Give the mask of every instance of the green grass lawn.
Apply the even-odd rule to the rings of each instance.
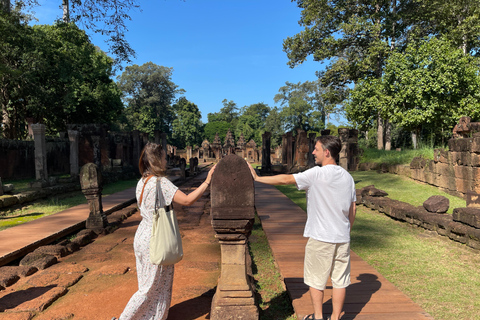
[[[2,210],[2,216],[0,216],[0,231],[21,224],[46,216],[62,211],[74,206],[86,203],[86,199],[84,195],[81,191],[69,193],[67,198],[65,195],[60,195],[46,199],[39,200],[23,206],[12,209],[8,208]],[[105,186],[102,192],[102,196],[106,196],[135,186],[139,179],[131,179],[129,180],[124,180],[111,183]]]
[[[398,288],[418,304],[436,320],[467,320],[480,319],[480,252],[432,232],[400,222],[360,205],[357,210],[357,216],[352,231],[351,249],[377,270]],[[379,174],[375,172],[353,172],[357,188],[372,184],[389,193],[389,197],[416,205],[421,205],[430,195],[439,194],[449,198],[451,207],[465,207],[465,201],[438,191],[436,188],[405,178],[390,174]],[[306,206],[304,192],[299,191],[293,186],[279,186],[278,189],[284,193],[305,210]]]

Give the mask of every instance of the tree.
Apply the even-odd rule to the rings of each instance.
[[[350,100],[347,106],[347,114],[350,120],[356,123],[360,129],[366,131],[375,118],[371,116],[373,110],[381,114],[389,114],[392,123],[412,133],[412,143],[415,148],[418,144],[418,139],[421,131],[426,132],[438,142],[452,132],[453,127],[461,116],[470,116],[474,119],[480,117],[480,93],[478,89],[480,84],[479,63],[478,59],[463,53],[463,49],[457,47],[447,40],[428,38],[417,42],[410,43],[404,52],[395,52],[386,60],[383,77],[379,79],[367,79],[358,83],[352,92]]]
[[[172,137],[175,141],[175,145],[180,148],[184,148],[188,146],[200,145],[202,141],[202,130],[201,132],[202,125],[200,120],[201,118],[201,114],[197,106],[193,103],[189,101],[184,97],[181,97],[176,104],[172,105],[177,117],[173,122],[172,127]]]
[[[318,89],[318,82],[313,82],[307,81],[303,83],[298,82],[297,84],[288,82],[279,89],[279,93],[275,95],[274,100],[277,104],[280,100],[280,105],[284,107],[280,113],[285,130],[292,130],[296,128],[300,128],[306,131],[311,129],[324,128],[325,112],[322,104],[316,99],[321,99]],[[321,109],[319,112],[315,112],[315,106]]]
[[[361,1],[336,0],[332,1],[322,0],[297,0],[297,4],[302,10],[300,24],[305,26],[305,30],[294,36],[287,38],[284,42],[284,49],[289,59],[288,63],[292,68],[305,61],[310,54],[315,61],[330,62],[325,71],[318,73],[323,85],[327,87],[332,86],[334,91],[340,92],[345,90],[346,85],[368,78],[381,78],[383,65],[393,47],[405,40],[404,35],[409,26],[401,19],[402,11],[397,8],[397,0]],[[383,129],[384,119],[378,116],[377,122],[378,124],[379,148],[383,148]],[[410,6],[406,5],[402,10],[406,10]]]
[[[266,119],[270,111],[268,105],[262,102],[243,107],[240,115],[238,118],[237,125],[235,131],[235,135],[238,139],[243,132],[244,137],[247,142],[253,139],[258,145],[262,145],[262,135],[265,131],[264,128]]]
[[[463,49],[448,40],[429,38],[409,45],[404,53],[393,53],[386,63],[384,76],[382,80],[384,99],[383,112],[391,114],[391,121],[412,132],[418,137],[421,128],[426,129],[438,138],[442,138],[442,134],[451,133],[454,126],[461,116],[469,116],[473,119],[480,119],[480,60],[469,55],[465,55]]]
[[[90,123],[95,122],[110,123],[116,119],[122,108],[119,90],[111,79],[113,61],[91,44],[85,33],[72,24],[58,23],[52,26],[28,26],[17,12],[0,15],[0,28],[5,37],[0,40],[0,44],[3,50],[0,50],[1,92],[0,102],[2,107],[4,136],[11,139],[18,139],[26,136],[26,118],[33,118],[35,122],[45,123],[49,134],[53,134],[59,131],[65,131],[67,123]]]
[[[125,68],[125,70],[117,79],[117,83],[120,89],[123,93],[123,99],[127,107],[124,112],[127,123],[124,123],[126,130],[139,130],[147,133],[153,136],[155,130],[161,130],[162,132],[171,133],[173,120],[175,119],[175,115],[172,104],[177,94],[185,93],[183,89],[179,89],[177,85],[171,80],[173,68],[159,66],[151,62],[148,62],[140,66],[134,65]]]
[[[218,133],[219,137],[220,138],[222,143],[224,142],[227,132],[232,129],[230,123],[223,121],[216,121],[212,122],[208,122],[205,126],[204,129],[204,138],[208,140],[211,143],[213,143],[216,134]]]
[[[275,148],[277,146],[282,144],[282,136],[284,133],[281,116],[280,117],[280,112],[277,107],[273,107],[270,111],[268,115],[265,120],[265,130],[266,132],[270,132],[272,134],[271,143],[272,148]]]
[[[110,53],[116,57],[116,67],[120,69],[121,62],[131,62],[130,58],[135,56],[135,52],[126,39],[125,34],[128,30],[125,23],[131,19],[129,12],[133,9],[139,8],[135,0],[96,1],[94,0],[62,0],[58,2],[62,7],[63,13],[63,17],[62,21],[67,23],[72,22],[79,23],[85,26],[85,28],[95,33],[99,33],[108,37],[106,41],[110,49]],[[39,5],[38,0],[16,0],[15,5],[21,8],[30,8]],[[10,0],[3,0],[0,4],[0,9],[6,12],[10,11],[11,5]]]

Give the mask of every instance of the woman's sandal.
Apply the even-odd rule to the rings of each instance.
[[[306,315],[303,319],[304,320],[323,320],[323,318],[317,319],[316,319],[314,314],[308,314],[310,315]]]

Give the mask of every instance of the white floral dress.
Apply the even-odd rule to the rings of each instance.
[[[178,188],[165,177],[158,178],[152,177],[147,183],[144,190],[142,202],[140,206],[140,212],[142,219],[136,232],[134,240],[134,250],[136,258],[136,264],[138,283],[138,290],[130,299],[119,319],[120,320],[159,320],[167,318],[171,300],[174,269],[174,265],[166,266],[155,265],[150,262],[149,247],[152,225],[152,215],[155,208],[155,199],[157,179],[160,179],[161,187],[164,198],[162,202],[166,205],[170,205]],[[143,178],[137,183],[136,193],[137,203],[141,194],[145,179]]]

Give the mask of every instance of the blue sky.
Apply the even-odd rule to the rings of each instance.
[[[206,123],[208,113],[218,112],[223,106],[221,102],[225,99],[234,101],[239,108],[263,101],[271,107],[276,105],[273,99],[278,90],[287,81],[295,83],[316,80],[315,72],[325,66],[311,59],[294,69],[287,67],[287,55],[283,50],[283,40],[298,33],[302,30],[298,23],[300,16],[300,9],[289,0],[170,0],[146,1],[138,0],[142,11],[138,10],[131,12],[132,20],[128,24],[129,31],[125,36],[137,54],[132,63],[139,65],[150,61],[156,64],[174,69],[172,79],[179,87],[186,90],[185,97],[198,106],[202,114],[202,121]],[[50,24],[62,15],[61,0],[52,1],[40,0],[41,7],[34,7],[35,15],[41,24]],[[93,43],[107,52],[108,48],[101,36],[90,34]]]

